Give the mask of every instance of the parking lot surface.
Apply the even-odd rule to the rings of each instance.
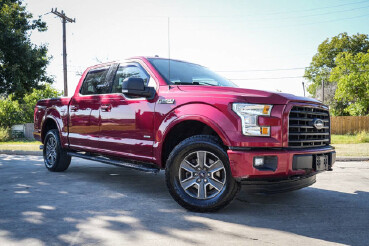
[[[337,162],[333,172],[328,172],[318,175],[317,183],[308,188],[288,193],[269,195],[250,195],[242,190],[234,201],[227,208],[216,213],[203,214],[189,212],[183,209],[170,197],[165,184],[163,172],[155,175],[74,158],[68,171],[61,173],[51,173],[46,170],[41,157],[31,156],[0,155],[0,245],[189,245],[336,245],[340,244],[353,245],[369,245],[369,162]]]

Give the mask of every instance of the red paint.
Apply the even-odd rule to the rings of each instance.
[[[124,62],[138,62],[146,71],[156,84],[156,96],[152,99],[127,99],[122,93],[83,96],[79,92],[82,84],[88,72],[92,69],[117,63],[116,62],[97,65],[89,68],[84,72],[74,94],[71,98],[46,99],[38,102],[35,111],[35,138],[41,141],[45,135],[44,130],[46,120],[53,120],[57,126],[60,133],[63,147],[106,155],[143,161],[150,161],[163,168],[162,157],[162,148],[168,134],[172,128],[179,123],[188,120],[196,120],[202,122],[212,128],[219,136],[225,145],[231,147],[243,147],[282,148],[288,146],[288,114],[293,105],[304,105],[323,106],[320,102],[311,98],[299,97],[289,94],[247,89],[226,87],[191,85],[175,85],[168,86],[159,73],[145,57],[134,57]],[[308,150],[302,150],[268,149],[261,151],[252,150],[238,151],[228,150],[232,172],[235,177],[254,177],[285,176],[301,174],[301,171],[291,171],[292,159],[294,154],[312,153]],[[259,117],[259,124],[265,126],[271,126],[271,132],[270,137],[252,137],[243,135],[241,129],[241,121],[238,115],[232,111],[232,102],[240,102],[273,105],[270,117]],[[278,155],[278,169],[274,172],[258,171],[252,167],[252,159],[254,155]],[[175,99],[175,104],[159,104],[158,99]],[[327,151],[314,149],[314,153],[322,153]]]
[[[232,175],[239,178],[257,178],[280,177],[284,177],[288,176],[301,175],[305,174],[305,170],[292,170],[292,165],[293,155],[298,154],[317,154],[328,153],[332,151],[331,149],[327,149],[321,148],[322,149],[306,150],[294,150],[282,149],[272,150],[274,149],[266,150],[252,150],[238,151],[228,150],[227,152],[230,160]],[[254,168],[253,167],[253,158],[256,156],[277,156],[278,160],[278,165],[277,170],[273,171],[260,171]]]

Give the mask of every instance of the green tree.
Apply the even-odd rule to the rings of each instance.
[[[331,71],[330,81],[337,82],[337,89],[335,95],[335,99],[346,106],[344,110],[346,114],[356,116],[369,114],[369,51],[367,52],[354,54],[347,52],[340,53],[336,59],[336,67]]]
[[[34,109],[37,102],[39,100],[47,98],[54,98],[60,96],[61,92],[55,89],[50,85],[46,84],[44,89],[33,89],[31,93],[26,94],[22,100],[22,103],[16,99],[14,93],[5,98],[0,99],[0,127],[10,127],[15,124],[32,123],[34,119],[33,120],[34,114]]]
[[[16,98],[22,98],[24,94],[35,88],[39,89],[44,87],[44,82],[52,83],[52,79],[46,75],[46,67],[50,61],[47,55],[47,49],[46,45],[37,46],[31,43],[30,39],[31,31],[36,30],[42,32],[47,30],[46,23],[40,19],[32,20],[32,14],[26,11],[26,7],[22,5],[22,0],[0,0],[0,95],[5,95],[14,94]]]
[[[358,34],[350,36],[346,33],[342,33],[334,37],[325,40],[319,45],[317,54],[313,56],[310,66],[306,68],[304,77],[308,79],[310,83],[308,87],[308,91],[313,97],[320,98],[320,96],[322,81],[325,83],[327,90],[325,94],[325,103],[330,104],[331,108],[334,108],[333,113],[340,115],[348,114],[344,109],[349,105],[342,101],[336,101],[334,97],[337,86],[337,81],[330,78],[332,70],[336,67],[337,56],[343,52],[347,52],[354,55],[360,53],[366,53],[369,49],[369,37],[365,34]]]
[[[34,109],[36,105],[37,101],[47,98],[54,98],[62,95],[63,94],[59,91],[55,89],[50,85],[46,84],[44,89],[39,90],[37,89],[33,89],[31,93],[25,95],[24,98],[24,104],[20,106],[22,106],[23,113],[22,118],[22,122],[26,123],[30,123],[33,122],[34,118]]]
[[[13,125],[22,123],[22,117],[23,111],[22,111],[18,101],[17,100],[13,100],[15,96],[11,95],[4,99],[0,99],[0,127],[7,128],[7,127],[11,127]]]

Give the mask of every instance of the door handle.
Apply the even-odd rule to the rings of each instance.
[[[101,110],[106,112],[110,112],[112,107],[112,105],[110,104],[104,104],[106,105],[101,105]]]
[[[70,108],[71,111],[77,111],[78,110],[78,106],[74,105],[73,104]]]

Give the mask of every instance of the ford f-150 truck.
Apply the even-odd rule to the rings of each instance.
[[[73,156],[148,172],[156,172],[165,168],[166,182],[171,195],[180,205],[189,210],[203,212],[215,211],[224,207],[232,201],[242,185],[250,192],[272,193],[294,190],[309,186],[315,182],[317,173],[331,169],[336,157],[334,149],[330,144],[330,117],[328,107],[314,99],[287,94],[239,88],[230,81],[202,66],[182,61],[155,57],[134,57],[121,62],[114,62],[97,65],[89,68],[84,72],[72,98],[57,98],[41,100],[37,103],[34,114],[35,138],[43,143],[42,148],[46,169],[56,172],[67,170]]]

